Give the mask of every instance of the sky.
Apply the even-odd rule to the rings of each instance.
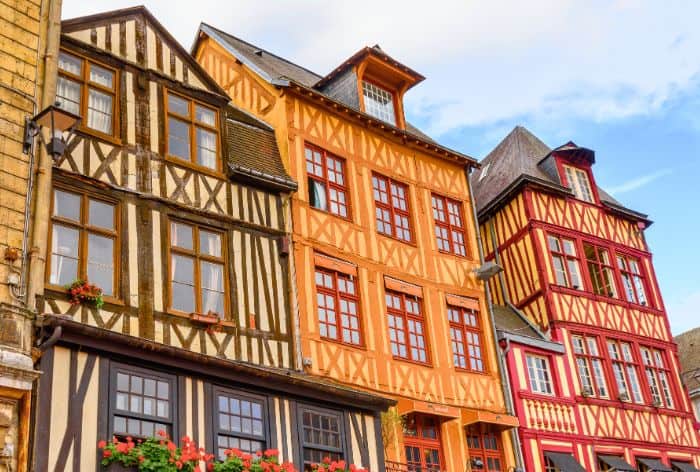
[[[553,148],[570,140],[596,151],[595,177],[598,184],[630,208],[650,215],[654,223],[646,233],[674,335],[700,325],[700,250],[696,243],[700,237],[700,31],[700,2],[688,1],[660,2],[628,0],[544,1],[449,0],[417,1],[240,0],[224,1],[140,0],[189,51],[201,20],[324,75],[363,46],[380,45],[386,52],[428,78],[405,95],[406,118],[440,142],[480,160],[516,125],[523,125]],[[136,5],[122,0],[64,0],[63,17],[68,18]]]

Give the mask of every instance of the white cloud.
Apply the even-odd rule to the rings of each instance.
[[[653,182],[658,179],[668,175],[672,173],[672,169],[661,169],[661,170],[648,174],[636,177],[619,184],[607,188],[608,192],[613,195],[617,195],[639,189]]]

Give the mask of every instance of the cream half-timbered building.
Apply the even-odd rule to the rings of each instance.
[[[68,142],[67,151],[54,165],[44,294],[40,298],[37,343],[41,352],[33,470],[98,470],[97,440],[115,435],[149,436],[163,428],[176,438],[186,434],[216,454],[231,446],[251,451],[278,447],[282,459],[294,461],[298,468],[323,456],[341,457],[375,471],[383,468],[379,413],[392,403],[383,398],[319,380],[301,372],[296,349],[296,328],[290,308],[288,202],[297,185],[284,171],[272,127],[228,105],[228,97],[145,8],[137,7],[63,22],[56,99],[62,108],[82,116],[80,127]],[[71,304],[65,286],[84,278],[103,289],[105,305]]]

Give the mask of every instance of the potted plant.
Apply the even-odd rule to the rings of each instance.
[[[312,472],[366,472],[366,470],[355,465],[350,463],[349,468],[344,460],[332,461],[329,457],[325,457],[321,463],[313,464],[311,466]]]
[[[214,312],[210,311],[207,314],[193,313],[190,314],[191,321],[198,323],[209,325],[214,325],[219,323],[220,319],[219,314]]]
[[[69,295],[70,303],[74,305],[81,304],[92,306],[99,309],[104,305],[103,292],[101,288],[95,285],[91,284],[86,280],[81,279],[77,279],[71,284],[65,287]]]
[[[225,451],[225,459],[222,461],[215,461],[207,469],[216,472],[296,472],[292,463],[286,462],[280,464],[278,460],[278,451],[274,449],[269,449],[265,451],[258,451],[255,456],[243,452],[237,449],[230,449]]]

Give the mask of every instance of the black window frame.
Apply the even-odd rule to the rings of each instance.
[[[336,453],[340,454],[342,460],[349,461],[349,449],[346,440],[345,416],[343,411],[306,404],[298,404],[297,411],[297,426],[299,438],[299,455],[301,471],[305,470],[304,457],[304,453],[306,449],[322,450],[325,453]],[[304,439],[304,412],[310,412],[313,414],[317,414],[337,417],[339,426],[340,442],[340,449],[314,443],[307,443]]]
[[[263,395],[218,385],[212,385],[211,392],[211,436],[212,451],[218,458],[218,439],[220,435],[262,442],[262,451],[269,448],[272,440],[271,427],[271,419],[269,415],[268,397]],[[241,433],[233,433],[229,431],[221,429],[219,423],[219,405],[218,401],[219,393],[226,396],[260,403],[262,407],[263,438],[251,434]]]

